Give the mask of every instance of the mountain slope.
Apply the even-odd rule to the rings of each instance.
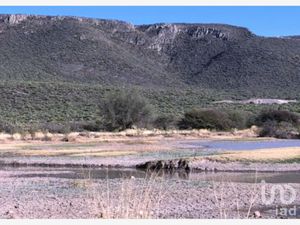
[[[204,106],[215,100],[226,98],[247,98],[252,97],[273,98],[299,98],[300,72],[300,39],[295,37],[267,38],[257,36],[245,28],[219,24],[159,24],[135,26],[121,21],[66,17],[15,15],[0,15],[0,80],[2,84],[0,108],[3,112],[2,117],[7,118],[13,113],[15,120],[22,116],[22,121],[42,120],[44,115],[50,120],[54,118],[61,120],[90,119],[95,115],[85,111],[95,111],[96,104],[105,92],[112,88],[134,86],[150,98],[159,111],[168,112],[168,107],[180,114],[185,108],[200,104]],[[57,100],[57,95],[65,89],[70,91],[74,96],[61,95]],[[39,88],[44,87],[48,92],[34,91],[31,86]],[[51,105],[52,113],[47,117],[49,108],[44,105]],[[64,116],[68,108],[72,108],[70,115]],[[160,101],[165,103],[164,108],[159,105]],[[23,105],[32,105],[29,110]],[[19,94],[21,89],[26,95]],[[185,96],[179,95],[181,90]],[[89,92],[89,85],[93,91]],[[77,112],[72,115],[72,110]]]

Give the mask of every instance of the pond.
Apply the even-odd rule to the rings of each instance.
[[[300,140],[291,140],[281,139],[277,139],[275,140],[262,140],[240,141],[231,141],[227,140],[217,141],[205,141],[199,140],[187,142],[181,143],[192,147],[202,147],[208,149],[219,151],[232,151],[253,150],[260,149],[275,148],[296,147],[300,147]]]
[[[198,140],[180,141],[175,143],[175,150],[167,151],[144,152],[139,155],[145,158],[152,157],[156,159],[164,160],[168,160],[176,158],[192,157],[201,156],[211,155],[219,153],[226,151],[242,151],[262,149],[279,148],[277,149],[288,147],[300,147],[300,140],[289,140],[278,139],[274,140],[254,140],[248,141],[226,140],[213,140],[209,141],[205,140]]]

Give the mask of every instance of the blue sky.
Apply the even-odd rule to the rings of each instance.
[[[66,15],[90,17],[94,18],[115,19],[122,20],[130,22],[134,24],[145,24],[161,22],[169,23],[174,22],[199,23],[222,23],[246,27],[258,35],[269,36],[300,35],[300,7],[295,6],[291,7],[278,6],[256,7],[220,6],[216,7],[194,6],[190,7],[178,6],[153,7],[133,6],[95,6],[91,7],[83,6],[46,6],[40,7],[36,6],[32,7],[10,7],[0,6],[0,14],[8,14],[15,13],[49,15]]]

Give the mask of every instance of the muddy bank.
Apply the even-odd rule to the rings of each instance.
[[[23,167],[28,167],[61,168],[67,167],[72,168],[124,168],[145,170],[164,170],[172,172],[173,171],[183,170],[188,172],[193,171],[198,171],[243,172],[300,172],[300,163],[259,163],[227,162],[225,163],[207,160],[206,159],[193,161],[193,160],[184,159],[164,160],[144,161],[146,160],[140,159],[127,161],[112,159],[104,159],[84,160],[77,160],[72,163],[68,159],[68,161],[61,159],[57,160],[53,159],[48,159],[46,163],[45,160],[31,159],[27,159],[23,160],[17,160],[9,161],[0,160],[0,166]]]
[[[228,162],[224,163],[205,159],[201,160],[177,159],[179,160],[170,160],[164,161],[160,160],[143,163],[136,166],[137,169],[150,170],[159,170],[163,169],[169,171],[183,170],[188,171],[207,171],[236,172],[295,172],[300,172],[300,163],[255,163],[251,162],[247,163],[239,162]]]
[[[300,164],[298,163],[262,163],[248,162],[250,163],[242,162],[220,162],[212,161],[204,159],[205,160],[194,161],[190,163],[190,167],[194,169],[194,170],[205,171],[210,171],[243,172],[283,172],[296,171],[300,171]]]

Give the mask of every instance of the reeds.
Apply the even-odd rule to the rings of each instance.
[[[142,178],[137,178],[133,176],[127,177],[123,177],[121,182],[116,182],[108,177],[105,179],[106,185],[101,185],[102,189],[100,189],[96,182],[91,183],[87,189],[88,198],[91,200],[91,209],[97,218],[113,219],[111,218],[124,219],[141,219],[158,218],[161,203],[164,199],[167,190],[163,190],[164,175],[159,171],[150,171]]]

